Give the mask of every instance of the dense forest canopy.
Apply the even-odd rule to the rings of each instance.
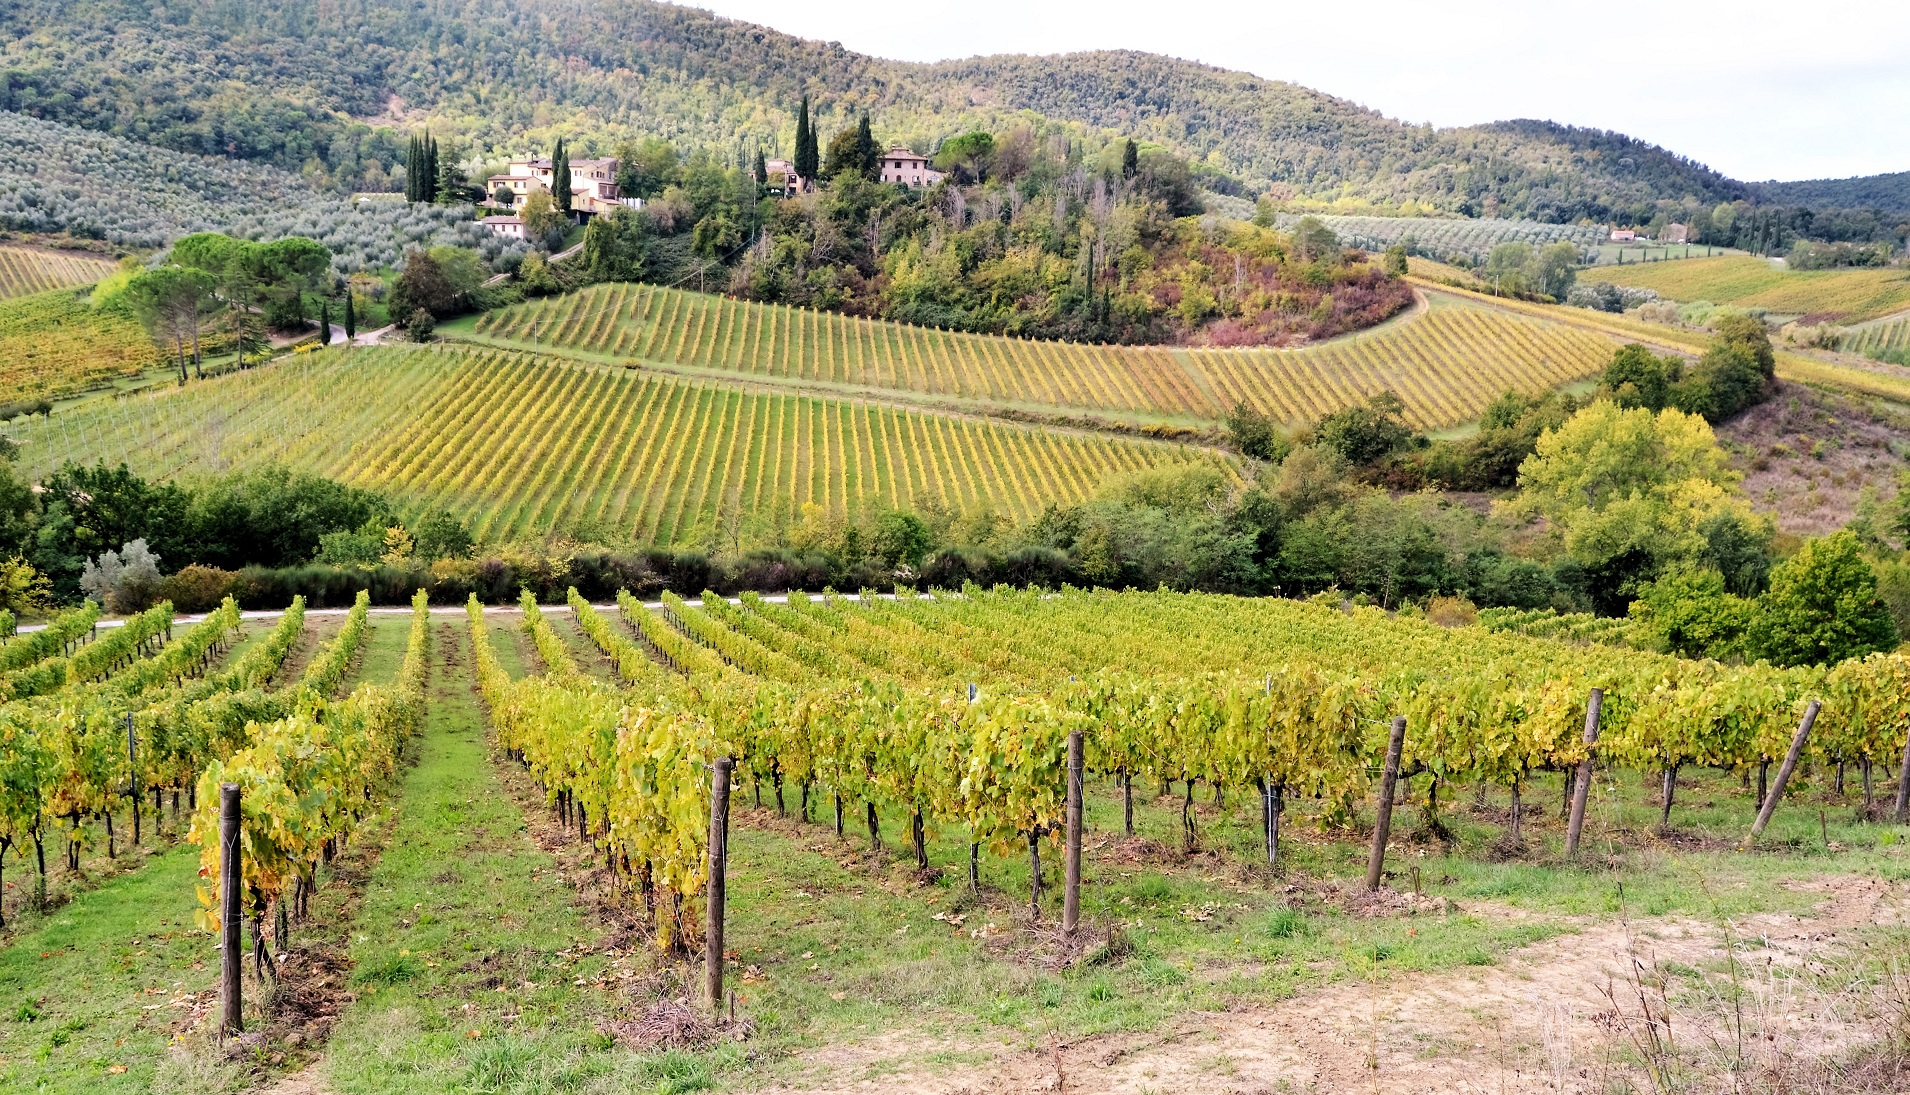
[[[1664,200],[1707,206],[1759,197],[1759,191],[1656,147],[1620,135],[1526,121],[1444,130],[1402,124],[1351,103],[1286,83],[1145,53],[1099,52],[1050,57],[1000,56],[924,65],[886,61],[691,9],[640,0],[455,0],[430,6],[387,0],[348,0],[316,6],[284,0],[219,0],[203,4],[133,0],[17,0],[0,8],[0,108],[114,133],[175,149],[268,161],[344,189],[394,189],[408,132],[426,122],[475,158],[495,158],[570,135],[582,153],[647,134],[720,150],[739,163],[756,150],[789,152],[793,144],[792,106],[806,93],[814,98],[821,132],[841,131],[866,111],[878,130],[924,149],[973,128],[1006,129],[1034,114],[1102,143],[1118,132],[1177,151],[1221,191],[1268,189],[1298,201],[1348,201],[1384,211],[1644,222]],[[1869,197],[1847,187],[1826,194]]]

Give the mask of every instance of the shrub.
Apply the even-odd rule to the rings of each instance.
[[[411,341],[423,343],[431,340],[435,330],[435,319],[431,312],[421,307],[412,312],[406,324],[407,334]]]
[[[161,580],[158,591],[159,600],[170,600],[179,612],[205,612],[217,608],[228,594],[241,599],[241,577],[238,572],[207,566],[192,564]]]

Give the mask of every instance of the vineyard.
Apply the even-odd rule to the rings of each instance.
[[[523,349],[554,349],[615,361],[652,363],[705,373],[779,383],[814,383],[857,392],[902,392],[999,406],[1211,421],[1242,402],[1294,425],[1308,423],[1383,390],[1395,390],[1407,403],[1409,421],[1429,429],[1474,419],[1490,401],[1509,389],[1535,392],[1584,378],[1602,368],[1611,349],[1605,341],[1570,328],[1439,300],[1428,312],[1365,333],[1298,350],[1104,346],[966,334],[646,286],[607,285],[485,314],[472,328],[477,339]]]
[[[133,375],[164,360],[146,334],[135,321],[113,313],[97,311],[69,290],[55,290],[0,301],[0,403],[69,394],[121,376]]]
[[[470,516],[474,535],[496,540],[579,527],[665,546],[755,529],[748,521],[794,521],[809,502],[848,514],[934,499],[956,513],[991,507],[1018,520],[1090,495],[1109,476],[1185,461],[1222,461],[1207,450],[1094,435],[1023,428],[847,400],[747,391],[501,351],[384,348],[302,355],[295,362],[97,404],[15,426],[23,467],[41,475],[69,459],[124,461],[142,474],[164,477],[199,469],[279,461],[383,492],[416,511],[440,505]]]
[[[936,985],[924,1009],[975,1008],[1004,1031],[1104,1023],[1117,995],[1129,1022],[1212,998],[1163,975],[1164,964],[1309,954],[1331,980],[1349,946],[1450,947],[1467,967],[1537,936],[1483,934],[1490,911],[1438,915],[1419,872],[1520,880],[1553,870],[1572,887],[1620,868],[1632,901],[1664,902],[1648,870],[1614,857],[1654,820],[1664,840],[1688,838],[1741,777],[1767,816],[1799,780],[1851,768],[1869,819],[1891,813],[1889,784],[1910,736],[1910,661],[1881,654],[1822,670],[1731,667],[1630,650],[1579,618],[1506,611],[1454,630],[1364,607],[1198,594],[982,590],[961,593],[639,601],[483,610],[433,623],[421,596],[376,639],[363,596],[315,650],[301,603],[230,653],[241,622],[231,602],[175,637],[163,604],[117,639],[82,609],[6,662],[15,669],[86,656],[93,676],[0,704],[0,837],[29,875],[0,909],[43,963],[47,853],[71,879],[85,857],[152,849],[99,881],[102,896],[144,886],[165,910],[196,909],[171,931],[189,942],[133,984],[170,976],[174,988],[134,989],[135,1005],[193,1009],[138,1043],[190,1053],[201,1031],[242,1028],[281,1054],[317,1002],[350,1010],[325,1052],[339,1088],[392,1091],[551,1039],[661,1020],[752,1038],[756,1062],[849,1016],[881,1020],[849,995],[882,993],[914,963],[951,959],[981,991]],[[404,772],[457,756],[513,788],[501,811],[475,801],[485,781],[436,786]],[[101,1001],[97,1035],[42,996],[37,1003],[98,1061],[112,1061],[117,996]],[[324,996],[312,939],[353,937],[352,997]],[[0,1061],[5,1081],[64,1076],[79,1091],[104,1065],[71,1066],[55,1051]],[[587,912],[518,903],[524,875],[554,876]],[[380,1023],[407,1034],[411,1007],[436,1016],[394,1076]],[[1026,966],[1046,1004],[1005,1010],[997,976]],[[1500,829],[1490,867],[1454,850],[1450,830]],[[387,839],[389,816],[443,835],[433,854]],[[1668,789],[1644,821],[1621,802],[1642,773]],[[629,1051],[603,1036],[568,1052],[599,1072]],[[1776,851],[1822,822],[1796,803]],[[1286,989],[1230,983],[1228,1000],[1287,999]],[[567,918],[582,914],[616,927],[592,947]],[[1567,868],[1582,820],[1597,872]],[[374,673],[354,669],[372,646],[395,658],[402,664]],[[435,722],[434,710],[465,704],[489,722]],[[1417,829],[1387,837],[1393,803],[1408,805]],[[523,952],[498,949],[528,930],[553,936]],[[147,1090],[147,1062],[107,1090]],[[15,1018],[9,1049],[45,1033]],[[165,798],[183,853],[164,851]],[[728,1064],[721,1038],[688,1047]],[[1582,928],[1584,894],[1558,897]],[[355,886],[382,912],[352,914]],[[697,948],[733,953],[712,972]],[[1840,819],[1838,834],[1886,831]],[[844,981],[854,947],[869,965]]]
[[[1546,318],[1620,341],[1637,341],[1657,349],[1694,357],[1702,353],[1710,336],[1702,330],[1651,322],[1629,315],[1606,313],[1580,308],[1524,302],[1451,286],[1442,286],[1440,290],[1502,311]],[[1901,402],[1910,401],[1910,376],[1884,368],[1853,367],[1780,349],[1776,356],[1776,372],[1780,379]]]
[[[1759,257],[1731,256],[1602,268],[1584,278],[1655,290],[1664,297],[1683,302],[1702,301],[1745,308],[1761,308],[1775,314],[1826,316],[1842,322],[1856,322],[1910,308],[1910,274],[1896,268],[1790,271]]]
[[[1298,799],[1354,811],[1382,763],[1429,783],[1424,809],[1436,811],[1440,785],[1497,785],[1512,795],[1508,839],[1522,840],[1520,800],[1543,772],[1579,772],[1582,766],[1661,773],[1699,766],[1756,776],[1763,797],[1773,765],[1790,754],[1769,793],[1779,795],[1797,760],[1861,766],[1868,806],[1875,770],[1887,773],[1904,756],[1910,728],[1910,659],[1881,654],[1822,670],[1718,666],[1592,643],[1553,643],[1518,630],[1577,632],[1574,621],[1547,628],[1535,617],[1452,631],[1378,611],[1206,595],[984,592],[972,587],[958,597],[808,598],[687,601],[667,594],[660,612],[621,597],[622,629],[572,593],[578,626],[615,666],[629,692],[585,675],[527,593],[523,624],[545,673],[514,679],[499,666],[481,608],[468,605],[480,683],[504,748],[546,788],[571,827],[603,844],[604,863],[630,871],[661,945],[698,932],[696,908],[709,877],[707,765],[732,757],[740,780],[799,793],[803,806],[832,800],[839,835],[848,816],[866,825],[871,843],[900,832],[920,870],[928,870],[927,834],[959,833],[973,886],[983,857],[1029,855],[1037,878],[1042,847],[1063,832],[1068,737],[1082,734],[1087,772],[1119,783],[1132,827],[1134,788],[1185,784],[1182,841],[1190,854],[1203,839],[1193,816],[1194,786],[1262,800],[1266,861],[1280,862],[1279,815]],[[1666,792],[1662,820],[1670,825],[1676,800]]]
[[[1463,253],[1479,265],[1497,244],[1522,241],[1537,247],[1558,242],[1569,242],[1586,251],[1596,248],[1605,240],[1605,229],[1598,226],[1552,224],[1526,220],[1417,218],[1323,215],[1317,217],[1338,236],[1344,245],[1376,252],[1409,240],[1413,252],[1440,259]],[[1288,231],[1301,217],[1296,214],[1283,214],[1278,219],[1278,227]]]
[[[1903,354],[1910,351],[1910,318],[1893,318],[1871,324],[1863,325],[1852,330],[1842,346],[1844,350],[1869,356],[1879,356],[1885,354]]]
[[[116,263],[96,256],[18,247],[0,246],[0,300],[58,289],[67,289],[92,284],[116,270]]]

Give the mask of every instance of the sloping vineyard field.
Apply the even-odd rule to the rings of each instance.
[[[1626,342],[1637,341],[1658,349],[1694,357],[1703,353],[1710,337],[1707,331],[1649,322],[1630,315],[1605,313],[1586,309],[1490,297],[1483,293],[1447,286],[1440,291],[1500,311],[1548,319]],[[1776,355],[1776,371],[1779,379],[1910,403],[1910,372],[1883,364],[1872,367],[1854,367],[1779,349]]]
[[[1846,322],[1855,322],[1910,308],[1910,272],[1894,268],[1791,271],[1754,256],[1728,256],[1601,268],[1585,279],[1655,290],[1665,297],[1684,302],[1703,300],[1791,315],[1828,315]]]
[[[899,832],[952,831],[996,854],[1013,854],[1060,830],[1067,735],[1082,732],[1088,771],[1155,784],[1189,781],[1232,793],[1341,802],[1362,803],[1386,746],[1389,719],[1406,718],[1402,773],[1519,788],[1538,772],[1571,769],[1587,756],[1583,730],[1591,688],[1603,688],[1602,733],[1593,752],[1601,767],[1655,772],[1696,765],[1747,773],[1783,756],[1808,701],[1822,701],[1809,757],[1892,765],[1910,732],[1910,658],[1880,654],[1825,670],[1730,666],[1480,628],[1449,629],[1368,610],[1197,594],[985,592],[972,586],[957,596],[768,601],[750,594],[734,604],[707,594],[699,604],[666,594],[660,612],[621,596],[625,632],[572,595],[581,628],[619,668],[629,692],[585,676],[527,599],[524,619],[547,672],[514,681],[485,652],[492,639],[475,600],[469,607],[481,681],[505,746],[519,754],[553,795],[582,806],[609,842],[694,909],[704,877],[705,765],[729,755],[741,777],[828,791]],[[659,941],[696,930],[693,915],[659,927]]]
[[[1910,318],[1897,318],[1860,327],[1851,331],[1842,348],[1848,351],[1861,354],[1910,351]]]
[[[71,291],[62,289],[0,300],[0,402],[68,394],[120,376],[135,374],[163,360],[141,327],[131,319],[93,309]]]
[[[1187,460],[1232,465],[1210,451],[1168,444],[1011,426],[851,401],[747,391],[511,352],[391,347],[302,355],[294,361],[15,425],[25,467],[41,475],[66,460],[125,462],[145,475],[161,476],[277,461],[383,491],[415,511],[440,506],[471,516],[474,535],[494,541],[564,528],[664,545],[696,541],[737,521],[795,518],[807,502],[848,513],[933,499],[957,513],[988,507],[1022,520],[1050,504],[1084,499],[1110,476]]]
[[[1393,389],[1407,402],[1409,420],[1426,429],[1469,421],[1506,389],[1536,392],[1586,377],[1602,368],[1612,349],[1606,340],[1569,327],[1440,301],[1426,314],[1390,323],[1372,332],[1295,350],[1089,345],[959,333],[655,287],[618,284],[507,308],[479,317],[474,330],[478,337],[525,349],[546,348],[787,382],[812,382],[1027,407],[1212,421],[1243,401],[1294,426],[1313,421],[1382,390]]]
[[[96,256],[55,252],[29,248],[0,246],[0,300],[57,289],[63,289],[92,284],[116,270],[116,263]]]

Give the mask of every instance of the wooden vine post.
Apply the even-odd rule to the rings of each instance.
[[[241,985],[242,979],[241,930],[242,921],[240,852],[241,802],[239,785],[229,782],[220,784],[220,862],[222,1033],[235,1034],[243,1031]]]
[[[133,824],[134,823],[133,844],[136,849],[141,840],[141,819],[139,789],[137,781],[137,766],[134,715],[129,711],[125,717],[125,721],[129,762],[129,794]]]
[[[1595,765],[1592,748],[1598,740],[1604,688],[1595,687],[1590,690],[1583,741],[1586,747],[1586,755],[1578,767],[1573,790],[1565,852],[1567,859],[1575,857],[1580,842],[1590,786]]]
[[[1072,941],[1078,926],[1080,898],[1081,854],[1083,827],[1083,794],[1084,762],[1083,733],[1077,730],[1069,734],[1067,747],[1066,840],[1064,870],[1063,934],[1065,939]]]
[[[1905,747],[1900,767],[1900,776],[1894,810],[1894,819],[1900,824],[1910,821],[1910,740],[1906,740]]]
[[[1794,736],[1786,757],[1748,835],[1740,845],[1740,850],[1748,850],[1769,823],[1777,803],[1783,796],[1786,785],[1795,768],[1821,706],[1819,701],[1812,699]]]
[[[1382,774],[1378,811],[1367,873],[1366,888],[1369,892],[1377,891],[1382,878],[1386,848],[1390,833],[1391,817],[1407,719],[1400,715],[1392,720],[1390,737]]]
[[[728,757],[718,757],[713,765],[711,814],[708,841],[708,870],[705,955],[706,969],[706,998],[713,1014],[720,1013],[723,1005],[725,903],[726,899],[727,825],[731,776],[734,761]]]

